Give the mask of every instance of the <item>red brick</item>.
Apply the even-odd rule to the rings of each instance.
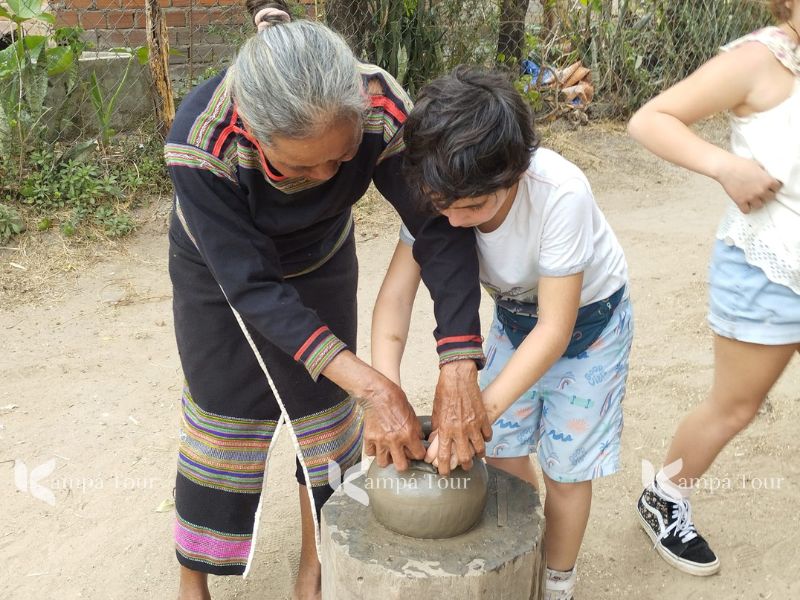
[[[63,26],[74,27],[79,25],[79,19],[77,11],[69,11],[61,10],[56,13],[56,16],[58,25]]]
[[[67,0],[64,4],[65,8],[85,9],[92,8],[94,3],[93,0]]]
[[[241,4],[240,0],[217,0],[217,4],[221,6],[239,5]]]
[[[167,8],[171,6],[172,6],[172,4],[171,0],[159,0],[159,6],[162,8]]]
[[[191,3],[192,5],[193,0],[172,0],[172,6],[175,7],[186,7],[190,6]]]
[[[200,26],[230,22],[230,19],[225,19],[227,11],[219,9],[209,9],[203,11],[195,12],[193,15],[193,26]]]
[[[165,17],[166,23],[168,27],[182,27],[186,26],[186,11],[180,10],[169,9],[165,11]]]
[[[134,27],[136,13],[132,11],[107,11],[108,28],[121,29],[128,29]]]
[[[91,30],[100,28],[102,29],[107,27],[106,15],[105,12],[95,11],[82,11],[80,14],[80,24],[84,29]]]
[[[216,6],[219,4],[219,0],[197,0],[197,4],[204,7],[212,6]]]
[[[116,8],[120,7],[120,0],[95,0],[96,7],[99,9],[103,9]]]

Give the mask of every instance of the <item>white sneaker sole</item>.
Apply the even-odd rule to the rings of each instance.
[[[688,574],[701,577],[714,575],[720,570],[720,562],[718,557],[714,562],[704,565],[700,565],[680,558],[675,556],[665,549],[658,538],[640,512],[637,501],[636,511],[641,527],[653,543],[658,553],[668,564],[681,571]]]

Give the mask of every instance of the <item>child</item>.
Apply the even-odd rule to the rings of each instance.
[[[732,200],[717,233],[710,269],[710,326],[714,333],[715,368],[710,397],[685,416],[676,431],[664,465],[653,484],[646,488],[638,501],[638,517],[662,558],[678,569],[694,575],[711,575],[719,569],[719,560],[693,525],[689,500],[692,482],[702,476],[725,445],[754,418],[766,396],[793,355],[800,349],[800,46],[800,0],[770,2],[777,19],[784,21],[780,26],[761,29],[725,46],[722,52],[684,80],[652,100],[633,116],[628,129],[634,138],[663,159],[718,180]],[[689,128],[695,121],[729,110],[732,132],[730,153],[697,137]]]
[[[593,479],[615,472],[619,467],[622,408],[632,336],[631,310],[627,293],[627,266],[621,247],[595,202],[583,172],[551,150],[539,149],[528,106],[504,75],[461,67],[425,87],[405,125],[407,175],[429,204],[456,226],[474,228],[482,282],[497,306],[487,343],[487,364],[481,375],[482,399],[494,433],[486,448],[487,462],[535,484],[536,477],[528,454],[537,450],[546,488],[547,599],[572,599],[577,575],[574,568],[589,514]],[[373,322],[373,365],[396,380],[418,276],[407,241],[399,244],[380,293]],[[426,461],[445,458],[434,438]]]

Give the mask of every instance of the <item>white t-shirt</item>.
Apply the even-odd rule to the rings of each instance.
[[[578,167],[551,150],[541,148],[536,151],[526,172],[522,175],[512,207],[502,224],[494,231],[487,233],[475,229],[481,282],[496,302],[503,304],[507,302],[537,303],[539,278],[543,276],[558,277],[584,272],[580,306],[607,298],[627,283],[627,265],[621,246],[595,201],[586,177]],[[400,234],[404,241],[413,240],[407,230]]]

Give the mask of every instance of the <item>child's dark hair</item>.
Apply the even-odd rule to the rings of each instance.
[[[434,80],[421,90],[415,105],[404,126],[405,155],[404,166],[409,183],[441,210],[459,199],[485,195],[513,185],[528,167],[533,153],[539,145],[539,139],[534,130],[531,109],[505,74],[460,65],[450,73]]]

